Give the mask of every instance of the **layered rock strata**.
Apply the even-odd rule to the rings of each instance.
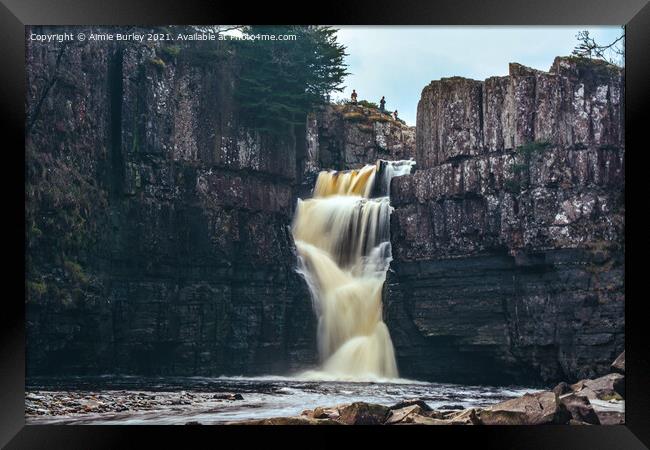
[[[393,207],[391,238],[394,259],[385,289],[385,316],[394,341],[401,376],[425,379],[476,382],[545,382],[593,377],[608,371],[611,360],[624,349],[624,187],[623,74],[620,69],[600,61],[557,57],[548,73],[511,63],[509,75],[476,81],[456,77],[434,81],[424,89],[418,107],[416,145],[417,169],[414,174],[393,179],[391,194]]]
[[[310,365],[316,357],[315,326],[307,286],[295,271],[296,257],[289,226],[293,212],[299,161],[304,150],[304,129],[282,138],[266,137],[242,126],[233,94],[237,63],[224,51],[213,65],[193,53],[198,47],[129,42],[41,43],[27,40],[27,268],[27,374],[144,373],[197,375],[283,373]],[[69,28],[68,32],[104,32],[116,30]]]

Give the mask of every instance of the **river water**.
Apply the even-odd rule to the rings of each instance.
[[[31,378],[28,382],[26,396],[26,424],[186,424],[193,421],[202,424],[220,424],[246,420],[300,415],[305,409],[362,401],[390,406],[403,400],[417,398],[422,399],[433,408],[455,410],[472,407],[483,407],[539,389],[516,386],[500,387],[459,385],[400,380],[389,382],[365,382],[315,381],[285,377],[162,377],[100,376],[102,377]],[[230,394],[240,394],[242,399],[227,399]]]

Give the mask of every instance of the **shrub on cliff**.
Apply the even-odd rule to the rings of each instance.
[[[365,100],[360,100],[358,103],[359,106],[361,106],[369,108],[378,110],[379,108],[379,106],[375,103]]]

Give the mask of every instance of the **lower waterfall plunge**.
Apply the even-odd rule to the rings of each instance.
[[[316,378],[328,377],[358,379],[369,378],[397,378],[398,374],[393,347],[389,332],[382,318],[382,288],[391,259],[389,186],[392,177],[410,173],[414,160],[401,161],[381,161],[358,170],[320,172],[315,186],[313,198],[305,200],[298,199],[292,230],[299,258],[298,269],[308,284],[318,319],[318,337],[319,353],[322,363],[322,372],[309,372],[304,375]]]

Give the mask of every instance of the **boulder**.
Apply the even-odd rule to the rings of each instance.
[[[625,379],[626,378],[622,377],[614,381],[613,386],[614,391],[618,394],[624,399],[625,399]]]
[[[560,401],[571,415],[572,420],[589,424],[601,424],[594,409],[589,400],[586,396],[581,396],[571,393],[560,397]]]
[[[561,396],[562,395],[572,392],[571,386],[567,383],[565,382],[561,382],[553,388],[552,392],[556,393],[556,394]]]
[[[482,424],[477,414],[475,409],[471,408],[466,410],[461,411],[450,416],[446,419],[450,424],[457,425],[477,425]]]
[[[409,400],[405,400],[398,403],[394,405],[389,407],[390,410],[395,410],[404,408],[408,406],[417,405],[424,411],[432,411],[432,408],[422,400],[418,399],[411,399]]]
[[[337,419],[339,416],[339,411],[335,408],[328,408],[318,407],[313,410],[311,417],[318,419],[326,419],[324,418]]]
[[[453,416],[462,412],[462,411],[455,410],[451,411],[447,411],[431,410],[433,411],[428,411],[424,413],[423,414],[429,417],[435,418],[438,419],[448,419]]]
[[[601,425],[613,425],[625,423],[625,401],[613,399],[607,400],[595,399],[590,401],[596,414],[599,419]]]
[[[625,351],[623,351],[615,360],[611,365],[610,367],[612,372],[613,372],[625,375]]]
[[[479,418],[482,424],[489,425],[533,425],[567,423],[570,419],[570,415],[564,406],[560,403],[558,395],[553,392],[544,391],[539,393],[527,394],[521,397],[513,399],[488,407],[480,412]]]
[[[620,411],[595,410],[601,425],[620,425],[625,424],[625,413]]]
[[[371,404],[364,402],[356,402],[349,405],[343,406],[338,409],[339,415],[338,422],[349,425],[379,425],[384,423],[390,411],[388,407],[381,405]]]
[[[414,415],[411,422],[407,422],[410,424],[417,425],[452,425],[451,421],[445,420],[429,417],[418,415]]]
[[[391,409],[391,410],[385,423],[387,424],[406,423],[413,423],[415,416],[426,416],[422,408],[418,404],[414,404],[398,409]]]
[[[616,373],[611,373],[593,380],[582,380],[571,386],[572,390],[579,396],[584,396],[592,400],[596,399],[605,400],[621,400],[623,397],[615,390],[615,384],[620,390],[623,385],[623,394],[624,392],[623,375]]]

